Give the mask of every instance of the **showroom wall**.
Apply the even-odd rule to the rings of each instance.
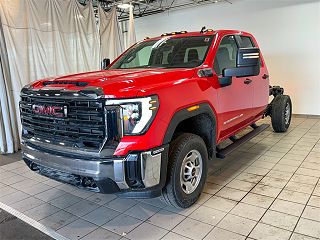
[[[140,40],[147,36],[156,36],[162,33],[181,30],[194,31],[200,30],[202,26],[215,29],[237,29],[250,32],[256,37],[259,43],[269,70],[271,78],[271,84],[284,86],[286,94],[290,94],[293,100],[294,113],[301,114],[320,115],[320,12],[320,0],[231,0],[234,4],[221,3],[202,6],[195,8],[169,12],[136,19],[136,27],[137,39]]]

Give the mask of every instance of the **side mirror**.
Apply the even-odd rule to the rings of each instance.
[[[201,77],[211,77],[213,76],[213,72],[211,68],[206,68],[198,70],[198,76]]]
[[[109,58],[106,58],[102,60],[101,64],[101,68],[102,70],[106,70],[107,68],[111,63],[111,62]]]
[[[239,48],[237,54],[237,67],[235,68],[224,69],[222,75],[223,73],[223,77],[239,77],[256,76],[260,74],[260,64],[259,66],[260,58],[260,52],[258,48]]]

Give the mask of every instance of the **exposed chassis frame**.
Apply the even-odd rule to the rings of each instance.
[[[269,96],[273,96],[274,97],[273,99],[268,105],[265,112],[265,116],[271,116],[271,107],[273,102],[276,97],[276,96],[281,95],[285,94],[284,93],[284,88],[283,88],[279,86],[269,86]]]

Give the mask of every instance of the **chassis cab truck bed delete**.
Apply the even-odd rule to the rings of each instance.
[[[177,207],[187,208],[197,201],[202,191],[206,179],[208,162],[217,157],[222,158],[246,141],[265,129],[266,125],[257,126],[255,122],[267,115],[271,116],[274,132],[285,132],[290,125],[292,108],[289,96],[283,95],[283,88],[269,86],[269,75],[262,54],[254,37],[246,32],[230,30],[220,30],[216,31],[204,29],[200,32],[176,32],[145,40],[134,45],[103,70],[40,80],[26,86],[22,89],[20,107],[22,125],[23,149],[23,158],[30,169],[50,178],[93,191],[105,193],[116,193],[126,197],[140,198],[161,196],[167,203]],[[234,136],[249,125],[253,128],[251,132],[239,139]],[[227,139],[231,139],[233,143],[222,149],[218,144]],[[274,96],[273,102],[268,103],[270,94]]]

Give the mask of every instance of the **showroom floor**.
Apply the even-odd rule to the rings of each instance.
[[[282,239],[303,240],[320,239],[320,118],[298,118],[292,119],[292,124],[287,134],[276,134],[269,128],[261,134],[248,142],[226,159],[222,160],[216,160],[211,166],[206,187],[198,203],[188,210],[179,210],[164,205],[159,199],[137,200],[121,199],[113,195],[104,195],[82,191],[70,186],[47,179],[32,172],[20,161],[0,166],[0,207],[8,209],[13,209],[37,223],[55,231],[60,238],[81,239],[161,239],[165,240],[184,239],[228,240],[253,239]],[[0,161],[8,161],[8,158],[18,158],[19,154],[8,156],[0,156]],[[264,122],[270,122],[269,117]]]

